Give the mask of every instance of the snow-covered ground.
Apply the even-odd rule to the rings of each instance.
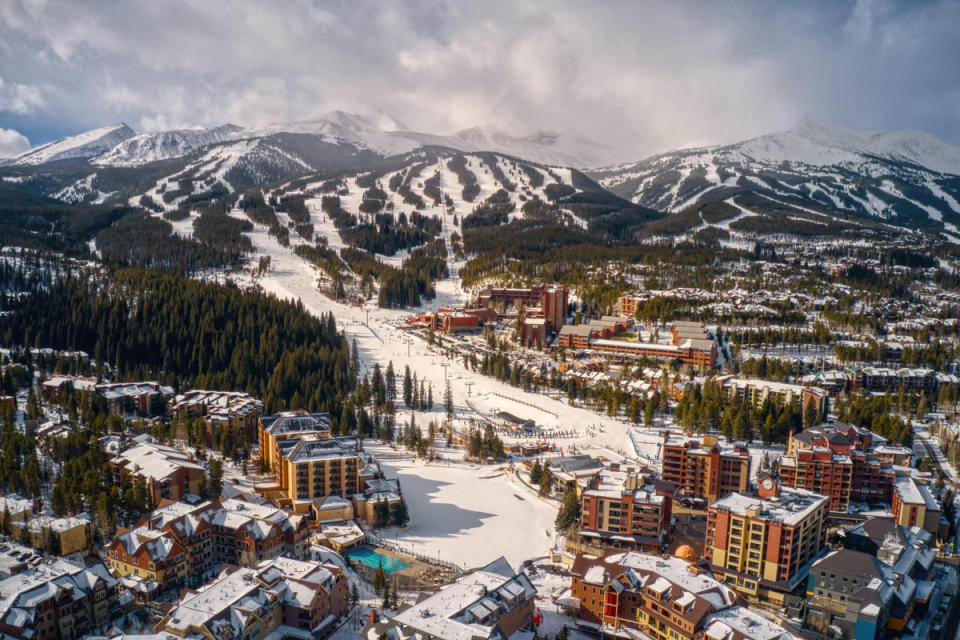
[[[515,568],[528,559],[546,555],[555,543],[554,526],[557,510],[553,504],[542,500],[534,494],[513,474],[508,465],[474,465],[440,462],[426,465],[410,460],[382,461],[385,475],[399,479],[412,520],[406,530],[383,531],[382,537],[420,554],[455,563],[465,569],[482,566],[503,555]]]

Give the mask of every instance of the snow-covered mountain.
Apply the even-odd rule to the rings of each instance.
[[[511,136],[490,125],[469,128],[450,135],[414,131],[383,111],[368,116],[333,110],[315,119],[291,122],[282,122],[247,128],[229,124],[207,129],[184,129],[138,134],[124,124],[93,130],[33,149],[14,159],[10,164],[31,165],[66,159],[87,159],[98,167],[134,167],[157,161],[183,157],[199,149],[222,143],[246,139],[263,139],[285,134],[311,136],[326,145],[349,147],[353,150],[371,152],[385,158],[405,154],[424,147],[435,146],[466,152],[493,151],[544,164],[577,167],[596,166],[608,153],[604,147],[585,140],[568,139],[558,134],[543,132],[521,137]]]
[[[954,235],[960,225],[960,148],[921,132],[865,132],[807,121],[794,129],[723,146],[686,149],[660,154],[641,161],[591,172],[591,176],[611,191],[638,204],[665,211],[678,212],[703,203],[724,200],[738,194],[754,192],[796,208],[807,205],[848,215],[867,217],[910,228],[935,228]]]
[[[135,131],[125,124],[121,123],[91,130],[34,148],[14,158],[11,164],[16,165],[35,165],[51,162],[73,159],[89,159],[107,152],[136,135]]]
[[[91,160],[94,164],[108,166],[136,166],[160,160],[181,157],[197,148],[237,138],[245,129],[235,125],[227,124],[222,126],[206,129],[184,129],[135,135],[126,139],[107,151],[98,155]]]

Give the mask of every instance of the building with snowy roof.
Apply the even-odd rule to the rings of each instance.
[[[121,485],[122,476],[139,477],[144,478],[152,502],[157,505],[163,500],[181,500],[188,494],[199,494],[200,488],[206,477],[207,467],[179,449],[144,440],[114,456],[108,461],[117,477],[117,486]]]
[[[482,568],[461,577],[435,594],[422,599],[412,606],[379,622],[367,624],[360,637],[386,637],[407,639],[428,638],[435,640],[506,640],[519,630],[531,627],[533,622],[536,590],[524,572],[515,572],[506,560],[502,557]]]
[[[43,549],[63,555],[91,550],[93,547],[91,519],[87,513],[80,513],[75,515],[60,517],[55,517],[45,514],[35,514],[26,519],[12,522],[13,530],[18,537],[23,537],[22,528],[26,527],[30,544],[39,549]],[[56,546],[50,549],[51,539]]]
[[[869,519],[842,532],[844,548],[830,552],[812,565],[807,585],[808,603],[806,617],[808,624],[816,626],[834,626],[848,636],[861,640],[877,640],[892,632],[908,632],[920,618],[933,613],[927,608],[932,596],[943,590],[943,581],[936,573],[936,550],[931,546],[932,534],[918,527],[906,528],[889,519]],[[955,580],[956,573],[951,567],[949,571]]]
[[[143,382],[105,383],[97,384],[94,391],[104,398],[110,412],[114,415],[134,415],[140,417],[153,417],[163,415],[166,410],[167,400],[174,396],[174,389],[155,381]]]
[[[946,524],[945,528],[949,530],[949,523],[941,523],[941,508],[930,487],[907,476],[898,476],[894,484],[894,490],[891,509],[898,524],[907,528],[917,526],[935,535],[946,535],[941,524]]]
[[[615,464],[598,472],[581,494],[581,526],[580,535],[592,544],[608,547],[657,551],[666,540],[672,519],[673,484],[668,482],[649,481],[636,471],[621,468]]]
[[[281,469],[282,452],[280,446],[282,440],[293,440],[308,436],[320,439],[328,439],[332,437],[330,431],[330,413],[308,413],[301,411],[292,411],[269,416],[262,416],[258,426],[258,437],[259,449],[262,460],[273,473],[280,473]]]
[[[53,562],[41,564],[0,581],[0,633],[5,638],[15,638],[25,640],[42,640],[58,638],[75,638],[102,628],[110,622],[118,606],[118,581],[102,563],[87,566],[57,558]]]
[[[747,595],[782,606],[789,595],[801,591],[811,563],[825,546],[829,498],[803,489],[781,488],[768,474],[760,478],[759,496],[752,496],[733,492],[709,506],[704,554],[715,576]]]
[[[780,477],[784,486],[803,488],[830,496],[830,509],[834,511],[847,511],[850,501],[891,504],[897,472],[894,466],[908,460],[913,453],[904,447],[887,447],[885,439],[867,430],[845,423],[817,425],[789,437],[786,456],[780,460]]]
[[[664,431],[661,451],[662,480],[672,482],[687,498],[698,498],[709,503],[730,493],[747,491],[749,485],[750,458],[748,448],[744,445],[724,441],[715,436],[705,435],[701,439]]]
[[[252,565],[284,554],[296,558],[306,558],[309,552],[309,524],[302,515],[288,513],[275,507],[233,499],[225,499],[194,504],[183,502],[167,503],[142,518],[131,532],[122,530],[107,547],[108,565],[120,576],[136,576],[157,582],[164,588],[183,585],[195,586],[203,581],[218,564]]]
[[[349,604],[349,589],[347,579],[341,568],[334,565],[288,558],[275,558],[250,567],[225,566],[214,581],[194,591],[188,591],[155,628],[182,637],[200,637],[215,640],[232,640],[236,638],[299,637],[310,638],[325,637],[347,612]]]
[[[263,402],[246,393],[206,390],[192,390],[174,397],[172,410],[177,420],[184,421],[193,418],[203,418],[207,425],[209,433],[226,426],[242,428],[251,440],[257,436],[258,423],[264,407]]]
[[[677,558],[655,556],[631,552],[607,553],[603,558],[581,554],[575,559],[571,571],[571,602],[577,613],[577,625],[584,630],[616,637],[635,638],[648,637],[687,640],[704,637],[708,631],[718,640],[787,640],[793,637],[784,629],[736,605],[739,597],[735,589],[717,580],[706,569]]]

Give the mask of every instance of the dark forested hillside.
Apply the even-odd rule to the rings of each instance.
[[[0,331],[4,344],[85,350],[99,362],[114,365],[120,378],[153,377],[183,386],[243,390],[263,399],[268,413],[291,407],[312,410],[339,410],[339,401],[348,394],[351,382],[347,344],[336,330],[333,316],[316,319],[298,305],[280,301],[271,296],[242,292],[236,288],[194,281],[179,276],[135,269],[121,270],[108,278],[67,276],[48,288],[38,288],[20,302],[6,302],[10,313],[0,318]]]

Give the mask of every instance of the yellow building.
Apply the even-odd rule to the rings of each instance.
[[[26,521],[33,546],[47,548],[52,533],[56,537],[57,549],[60,555],[66,555],[76,552],[84,552],[92,548],[92,522],[86,512],[75,516],[59,518],[54,518],[47,516],[35,516]]]
[[[267,416],[260,419],[258,427],[258,439],[261,458],[268,468],[274,473],[280,473],[282,455],[280,445],[281,441],[296,439],[309,436],[318,439],[331,439],[329,414],[325,413],[308,414],[304,412],[288,412],[272,416]]]
[[[185,550],[166,532],[141,527],[132,531],[121,529],[111,543],[106,547],[107,565],[117,577],[135,576],[157,582],[164,589],[182,584],[186,577],[186,565]]]
[[[286,499],[299,511],[307,511],[315,499],[331,495],[352,496],[360,491],[358,443],[354,437],[332,438],[321,436],[302,436],[297,438],[279,440],[280,468],[277,479]]]
[[[729,494],[709,507],[704,555],[717,578],[748,596],[778,605],[806,579],[806,573],[802,569],[824,548],[829,498],[803,489],[779,488],[768,475],[761,479],[760,496],[752,497],[737,493]]]

